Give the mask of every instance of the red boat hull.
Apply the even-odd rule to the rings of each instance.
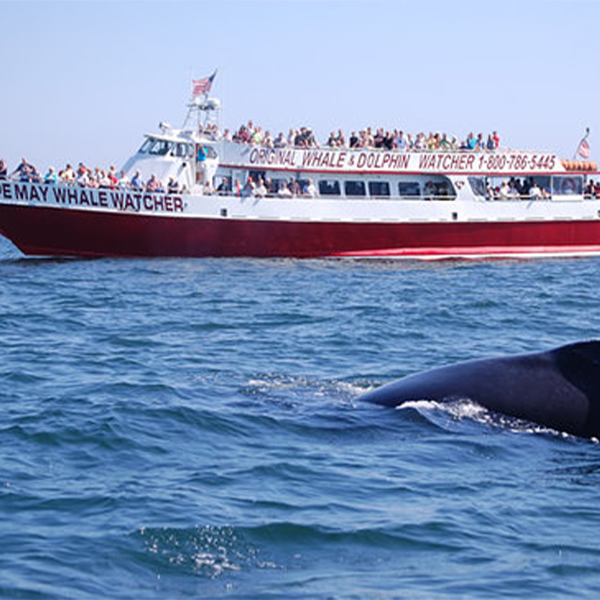
[[[418,258],[529,255],[571,255],[600,254],[600,221],[473,222],[413,223],[302,222],[298,221],[216,219],[192,217],[146,216],[137,214],[24,206],[0,204],[0,232],[12,241],[25,255],[144,257],[351,257],[413,257]]]

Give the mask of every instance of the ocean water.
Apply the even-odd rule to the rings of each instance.
[[[67,260],[25,258],[5,240],[0,245],[0,596],[8,598],[146,599],[163,598],[291,599],[494,598],[597,598],[600,594],[600,502],[600,444],[490,413],[466,402],[444,407],[422,402],[397,410],[358,402],[360,393],[413,372],[465,359],[541,350],[600,335],[600,260],[438,262],[247,260]]]

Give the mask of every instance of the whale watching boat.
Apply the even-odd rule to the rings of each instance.
[[[376,257],[416,259],[600,255],[600,201],[585,191],[591,177],[599,175],[595,162],[562,160],[551,152],[495,150],[404,151],[384,148],[310,147],[241,143],[218,134],[219,100],[206,96],[193,99],[181,130],[162,123],[157,133],[147,134],[141,148],[124,164],[122,181],[89,186],[78,177],[51,179],[11,176],[0,181],[0,232],[27,255],[90,257]],[[511,186],[527,184],[526,193],[502,193]],[[169,182],[169,187],[146,185],[147,180]]]

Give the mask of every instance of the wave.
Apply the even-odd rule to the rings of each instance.
[[[515,417],[505,415],[492,411],[469,399],[459,399],[448,402],[441,402],[429,400],[422,400],[405,402],[395,410],[413,410],[436,425],[448,430],[455,430],[454,425],[464,425],[470,422],[503,431],[520,434],[549,435],[562,438],[569,438],[574,437],[564,432],[560,432],[545,426],[537,424]]]

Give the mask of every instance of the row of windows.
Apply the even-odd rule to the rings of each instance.
[[[397,183],[397,193],[399,197],[406,199],[437,198],[451,199],[455,197],[454,191],[449,181],[431,181],[424,182],[423,189],[420,182],[412,181],[402,181]],[[392,196],[391,184],[387,181],[351,181],[343,181],[344,196],[349,197],[364,197],[368,195],[373,198],[388,198]],[[323,196],[340,196],[342,187],[339,180],[319,180],[318,185],[319,194]]]
[[[438,177],[424,182],[414,181],[398,181],[396,187],[389,181],[381,180],[375,181],[353,180],[342,181],[335,179],[320,179],[315,181],[316,188],[320,196],[356,198],[370,197],[376,199],[385,199],[393,197],[409,200],[416,199],[442,199],[447,200],[456,198],[455,190],[448,178]],[[268,178],[266,170],[249,170],[248,175],[255,182],[262,180],[268,183],[267,187],[278,190],[283,183],[289,184],[289,180],[276,178],[272,179]],[[308,179],[295,179],[300,189],[305,189],[308,184]]]

